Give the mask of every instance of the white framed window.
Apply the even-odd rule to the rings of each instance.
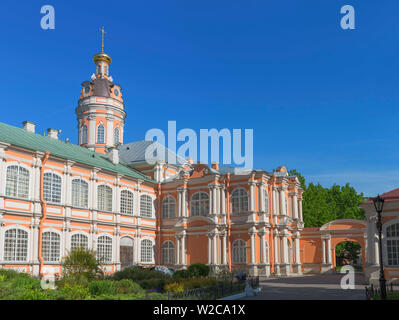
[[[248,212],[248,193],[245,189],[241,188],[237,188],[232,192],[231,197],[231,211],[233,214],[244,213]]]
[[[387,227],[386,232],[387,256],[387,265],[390,266],[398,266],[399,264],[399,223],[395,224],[393,224]]]
[[[233,248],[232,257],[233,263],[246,263],[246,244],[244,240],[238,239],[233,242]]]
[[[193,216],[205,216],[209,214],[209,197],[207,193],[203,192],[197,192],[192,196],[191,200],[190,211],[190,215]]]
[[[60,235],[54,232],[48,231],[42,233],[42,250],[43,260],[46,262],[59,262],[60,258]]]
[[[4,238],[4,261],[27,261],[28,249],[28,232],[21,229],[14,228],[9,230],[5,231]]]
[[[123,214],[133,215],[134,211],[134,196],[133,192],[127,190],[123,190],[122,192],[121,190],[121,207],[120,209]]]
[[[175,199],[171,196],[168,196],[164,198],[162,202],[162,217],[166,219],[171,218],[175,218],[176,216],[176,203]]]
[[[99,126],[98,124],[97,131],[97,143],[104,143],[105,139],[105,129],[103,125],[101,123]]]
[[[84,248],[86,251],[88,248],[88,236],[79,233],[71,236],[71,250],[73,250],[77,248]]]
[[[117,146],[119,144],[120,140],[120,132],[118,127],[117,126],[114,130],[114,145]]]
[[[61,203],[61,177],[53,173],[44,173],[43,181],[44,197],[45,201],[50,202],[57,203]]]
[[[73,180],[72,181],[72,206],[76,207],[87,208],[88,206],[88,184],[85,180],[81,179],[75,179]]]
[[[107,236],[100,236],[99,238],[98,236],[97,247],[97,259],[98,259],[100,263],[108,263],[112,262],[112,238]]]
[[[153,261],[153,248],[152,241],[148,239],[143,239],[141,242],[141,262],[144,263],[152,263]]]
[[[175,264],[175,247],[172,241],[167,241],[162,244],[162,251],[161,255],[162,261],[161,263],[164,265],[171,265]]]
[[[141,195],[140,198],[140,215],[144,217],[152,217],[152,199],[150,196],[146,195]]]
[[[97,187],[97,209],[101,211],[112,211],[112,188],[106,185],[101,185]]]
[[[6,176],[6,193],[5,191],[6,196],[11,196],[23,198],[29,198],[29,171],[21,166],[17,165],[11,165],[7,167]]]
[[[81,144],[87,144],[87,126],[84,124],[82,127],[82,133],[81,140]]]

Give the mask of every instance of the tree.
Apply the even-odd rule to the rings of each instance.
[[[103,273],[99,266],[99,261],[97,260],[95,251],[86,249],[82,247],[72,249],[62,260],[62,272],[63,276],[68,278],[72,277],[77,279],[83,277],[89,279],[93,279],[98,275]]]
[[[364,211],[359,206],[364,200],[363,193],[358,194],[356,190],[348,183],[344,186],[340,186],[336,184],[329,188],[326,188],[319,184],[310,183],[306,186],[305,182],[305,178],[298,172],[294,169],[289,171],[290,175],[296,175],[300,181],[301,185],[304,190],[302,198],[302,209],[304,222],[306,227],[319,227],[326,223],[336,219],[364,219]]]
[[[361,247],[358,243],[349,241],[345,241],[347,242],[342,242],[337,245],[335,250],[337,262],[337,265],[340,266],[347,264],[349,264],[354,265],[359,257],[359,256],[361,252]]]

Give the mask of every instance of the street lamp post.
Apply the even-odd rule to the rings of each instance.
[[[380,271],[380,276],[379,280],[380,284],[381,300],[386,300],[386,280],[384,274],[383,260],[382,247],[382,226],[381,213],[383,210],[384,203],[384,199],[378,195],[377,197],[373,199],[374,205],[376,210],[378,214],[378,219],[376,225],[378,230],[379,236],[379,249]]]

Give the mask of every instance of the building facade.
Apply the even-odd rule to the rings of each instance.
[[[164,265],[179,269],[198,262],[209,265],[214,272],[224,269],[235,270],[244,269],[253,275],[296,275],[309,272],[327,272],[335,266],[332,256],[335,244],[351,236],[355,239],[369,239],[370,226],[362,221],[338,221],[318,229],[304,229],[302,210],[302,191],[298,178],[290,175],[284,165],[271,172],[260,170],[250,170],[237,173],[233,168],[197,163],[179,157],[156,142],[146,141],[123,143],[124,124],[126,115],[121,89],[109,74],[111,57],[102,51],[94,56],[96,71],[89,81],[83,82],[76,113],[78,125],[78,145],[58,139],[58,130],[49,129],[46,136],[35,133],[35,124],[26,120],[21,129],[0,122],[0,268],[11,268],[37,276],[61,274],[60,260],[72,249],[81,246],[95,250],[105,272],[111,273],[130,265]],[[146,162],[146,149],[153,146],[166,151],[167,156],[150,163]],[[331,238],[341,236],[331,246]],[[167,161],[172,156],[178,161]]]

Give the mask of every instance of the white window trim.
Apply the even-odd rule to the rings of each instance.
[[[399,218],[388,221],[382,225],[382,234],[383,240],[382,238],[383,244],[383,256],[384,266],[386,266],[388,268],[395,268],[399,267],[399,265],[388,265],[388,261],[387,242],[387,228],[395,224],[399,224]],[[362,255],[363,253],[364,249],[363,251],[362,249]],[[379,231],[376,228],[377,232]]]
[[[113,185],[110,184],[105,182],[101,182],[96,185],[96,207],[98,211],[111,213],[115,211],[114,209],[115,205],[114,202],[114,197],[115,191]],[[111,190],[111,210],[100,210],[98,204],[98,200],[99,194],[98,190],[100,186],[105,186],[110,188]]]
[[[139,217],[144,218],[154,219],[155,217],[155,211],[154,202],[156,199],[156,197],[151,194],[147,193],[140,193],[139,196]],[[141,213],[141,197],[144,196],[149,196],[151,199],[151,216],[143,216]]]
[[[202,214],[197,215],[193,215],[192,212],[192,202],[194,201],[199,202],[203,201],[202,199],[200,200],[193,199],[194,196],[202,193],[207,195],[208,199],[208,209],[210,208],[212,204],[211,205],[210,194],[208,192],[202,191],[198,191],[193,194],[190,199],[190,216],[193,217],[193,216],[198,217],[205,217],[209,215],[209,209],[208,212],[205,212],[205,215],[200,215]]]
[[[139,260],[141,264],[155,264],[155,240],[152,238],[148,236],[143,236],[145,237],[140,238],[139,251]],[[152,258],[151,262],[143,262],[142,259],[142,241],[144,241],[145,240],[150,240],[152,245]]]
[[[50,170],[48,169],[44,171],[44,174],[49,173],[51,173],[57,175],[61,180],[61,194],[60,201],[59,203],[55,202],[52,202],[48,201],[45,203],[49,204],[58,205],[63,205],[65,202],[63,189],[64,185],[64,180],[63,175],[59,174],[58,172],[53,169]]]
[[[15,265],[21,264],[25,264],[29,262],[31,254],[31,252],[28,252],[32,249],[30,248],[31,242],[30,240],[31,236],[30,229],[29,229],[25,226],[13,224],[15,225],[10,225],[6,227],[0,228],[0,252],[1,262],[4,264],[17,264]],[[5,232],[11,229],[19,229],[24,231],[28,233],[27,242],[27,251],[28,249],[27,255],[27,259],[24,261],[5,261],[4,257],[5,249],[4,251],[5,239]]]
[[[90,204],[91,202],[90,200],[91,196],[91,192],[90,181],[86,178],[82,176],[72,176],[70,180],[70,192],[71,196],[70,197],[71,203],[71,207],[80,209],[84,209],[86,210],[90,208]],[[88,186],[88,196],[87,207],[83,207],[75,206],[73,204],[73,197],[72,184],[74,180],[82,180],[86,182]]]
[[[32,191],[35,186],[33,186],[32,181],[32,172],[33,168],[21,162],[17,161],[10,161],[12,162],[7,162],[4,168],[3,176],[3,180],[2,180],[4,184],[3,189],[3,195],[8,198],[24,200],[26,201],[28,200],[32,200]],[[6,195],[7,179],[7,171],[9,166],[20,166],[28,170],[29,174],[28,196],[27,198],[26,198],[15,196]]]
[[[250,206],[250,202],[249,193],[245,188],[241,187],[236,187],[235,190],[234,188],[230,194],[230,207],[231,213],[232,215],[236,215],[245,214],[249,212]],[[233,212],[232,210],[233,206],[233,200],[232,202],[233,197],[233,193],[240,190],[242,190],[246,193],[247,201],[247,209],[246,211],[241,210],[242,208],[237,212]]]
[[[48,228],[44,228],[42,232],[42,235],[46,232],[52,232],[58,234],[60,238],[60,244],[58,260],[56,261],[50,261],[48,262],[43,260],[44,262],[44,264],[57,264],[57,265],[61,262],[64,240],[62,232],[61,232],[58,230],[51,227],[46,227]],[[43,241],[43,237],[42,236],[42,241]]]
[[[161,217],[164,219],[175,219],[177,216],[177,209],[176,200],[173,196],[169,194],[162,200],[161,205]],[[168,217],[164,217],[163,206],[164,208],[164,200],[165,202],[168,198],[172,199],[174,203],[175,211],[173,217],[170,216],[170,212],[168,212]],[[170,210],[170,203],[168,203],[168,210]]]

